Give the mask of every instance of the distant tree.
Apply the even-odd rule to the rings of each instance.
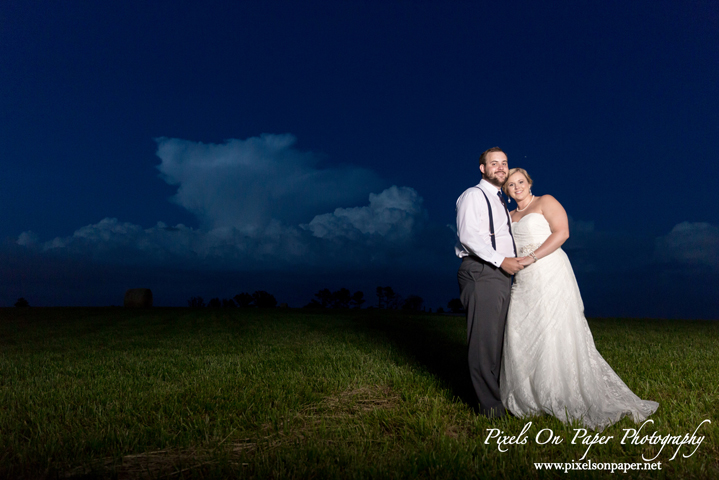
[[[352,298],[351,294],[349,290],[345,288],[340,289],[332,293],[332,308],[342,308],[344,309],[349,308],[349,305]]]
[[[378,308],[397,308],[401,298],[391,287],[387,286],[388,287],[377,287],[376,292],[378,299]]]
[[[23,308],[24,307],[29,307],[29,302],[25,299],[22,297],[21,297],[15,302],[14,306],[17,307]]]
[[[438,307],[438,308],[436,312],[436,313],[441,314],[445,313],[444,312],[444,309],[442,307]]]
[[[251,294],[244,292],[236,295],[233,298],[239,308],[240,307],[245,308],[250,306],[253,301],[253,297]]]
[[[315,294],[316,300],[322,308],[326,308],[332,305],[333,297],[333,293],[328,289],[326,288],[319,291]]]
[[[385,308],[386,304],[385,296],[384,291],[384,287],[377,286],[376,290],[376,294],[378,298],[378,301],[377,308]]]
[[[385,287],[386,308],[391,309],[398,309],[402,304],[402,296],[398,293],[394,291],[391,287]]]
[[[318,308],[316,309],[323,308],[324,308],[320,302],[315,299],[312,299],[309,303],[304,306],[303,308],[313,309]]]
[[[265,291],[255,291],[252,296],[254,304],[258,307],[263,308],[273,308],[277,306],[277,301],[273,295]]]
[[[220,308],[222,305],[220,299],[217,297],[215,297],[210,300],[207,305],[208,308]]]
[[[464,311],[464,308],[460,299],[458,298],[453,298],[448,302],[447,306],[449,310],[453,313],[459,313]]]
[[[205,306],[205,304],[203,298],[198,296],[199,297],[191,297],[188,301],[188,307],[193,308],[201,308]]]
[[[423,302],[422,298],[416,295],[409,295],[404,301],[401,308],[404,310],[417,311],[421,310]]]
[[[237,306],[235,302],[231,299],[225,299],[227,298],[223,299],[222,300],[222,307],[225,308],[236,308]]]
[[[353,308],[357,308],[357,309],[361,308],[363,303],[365,303],[364,294],[362,291],[356,291],[352,296],[350,302]]]

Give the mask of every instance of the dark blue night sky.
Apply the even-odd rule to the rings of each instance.
[[[458,295],[453,229],[455,200],[464,189],[479,182],[478,155],[495,144],[507,151],[510,167],[523,166],[534,178],[534,194],[553,194],[570,214],[571,237],[564,247],[573,263],[588,316],[719,318],[719,204],[716,200],[719,167],[719,7],[715,1],[502,2],[289,2],[257,1],[233,2],[31,2],[6,0],[0,6],[0,306],[11,306],[21,295],[37,306],[121,304],[125,288],[152,287],[157,305],[185,305],[189,296],[230,297],[242,291],[266,290],[291,306],[303,306],[320,288],[362,290],[373,304],[375,286],[389,285],[404,295],[419,294],[434,309]]]

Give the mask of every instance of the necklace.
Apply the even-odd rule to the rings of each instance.
[[[522,209],[518,208],[516,210],[517,212],[521,212],[527,209],[528,207],[532,202],[535,197],[532,194],[532,197],[527,206]]]

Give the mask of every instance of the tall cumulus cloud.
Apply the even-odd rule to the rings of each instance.
[[[161,221],[149,229],[111,217],[77,229],[72,235],[42,242],[31,232],[24,232],[18,237],[17,244],[56,254],[82,256],[102,263],[143,264],[163,264],[180,262],[184,265],[226,269],[260,269],[315,265],[325,268],[372,264],[397,258],[396,250],[413,242],[425,223],[426,215],[420,195],[412,188],[392,186],[382,189],[383,180],[371,171],[351,166],[323,167],[317,155],[296,150],[293,135],[264,135],[243,140],[229,140],[222,144],[207,144],[178,139],[157,138],[160,177],[178,189],[171,200],[195,215],[199,223],[199,229],[181,225],[169,226]]]
[[[312,232],[314,236],[321,238],[343,238],[357,239],[363,236],[378,236],[396,240],[403,239],[412,233],[423,219],[422,199],[417,192],[408,187],[400,187],[393,186],[379,194],[370,193],[368,206],[345,208],[337,208],[334,212],[315,216],[311,223],[301,226]]]
[[[383,181],[370,170],[349,166],[321,168],[319,156],[294,149],[296,138],[291,135],[265,135],[244,140],[232,139],[223,144],[207,144],[178,139],[158,138],[157,154],[161,161],[158,167],[162,177],[167,183],[179,187],[172,200],[198,217],[204,229],[231,227],[246,230],[263,228],[273,220],[293,224],[311,220],[313,216],[341,205],[355,205],[367,198],[367,193],[379,189]]]

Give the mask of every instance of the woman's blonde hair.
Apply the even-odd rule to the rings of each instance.
[[[502,189],[506,195],[509,195],[507,186],[509,178],[515,173],[520,173],[525,176],[530,186],[533,184],[531,177],[529,175],[525,169],[517,167],[510,169],[507,175],[507,181],[503,185]]]

